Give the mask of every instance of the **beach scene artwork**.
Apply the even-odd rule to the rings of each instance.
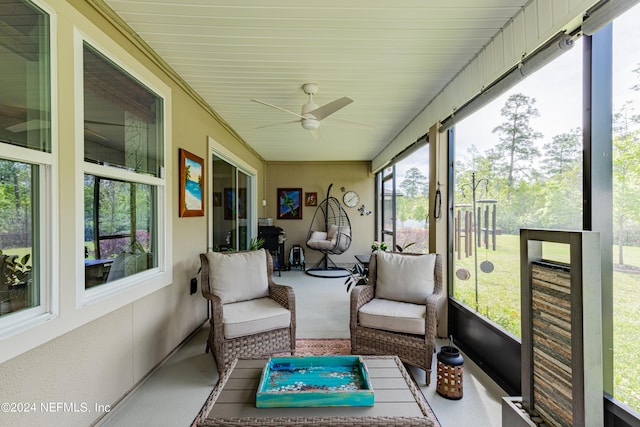
[[[198,210],[202,208],[202,168],[200,164],[192,160],[187,158],[185,162],[186,177],[185,192],[185,205],[188,210]]]
[[[181,216],[200,216],[204,215],[203,196],[204,192],[203,185],[203,160],[181,149],[181,164],[180,162],[181,184],[180,200],[181,206]]]

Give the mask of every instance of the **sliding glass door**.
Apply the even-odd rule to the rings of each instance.
[[[233,162],[215,154],[212,154],[212,196],[212,234],[211,238],[212,244],[210,249],[214,251],[233,251],[249,249],[251,237],[255,234],[255,226],[250,219],[256,216],[251,214],[256,209],[252,201],[256,198],[253,196],[255,176],[233,164]]]

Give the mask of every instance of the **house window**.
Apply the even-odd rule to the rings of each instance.
[[[156,189],[151,185],[121,181],[87,174],[85,178],[85,242],[92,242],[86,244],[85,273],[85,287],[87,288],[116,280],[157,266],[157,249],[155,225],[156,211]]]
[[[0,142],[43,152],[51,152],[50,79],[49,16],[29,1],[18,1],[0,3],[0,41]]]
[[[52,287],[50,268],[41,260],[50,258],[48,251],[50,244],[51,225],[49,221],[51,209],[46,194],[52,192],[51,169],[53,165],[50,104],[50,30],[49,15],[30,2],[18,0],[0,5],[0,327],[18,324],[26,317],[34,317],[50,310],[48,296]]]
[[[454,298],[516,337],[520,337],[520,257],[519,232],[521,228],[567,229],[582,230],[582,41],[578,40],[575,47],[542,68],[478,111],[455,125],[455,176],[453,224]]]
[[[34,234],[34,219],[38,219],[38,172],[39,166],[26,163],[7,160],[0,160],[0,225],[2,232],[0,232],[0,317],[28,308],[35,307],[40,304],[40,292],[37,280],[38,256],[34,249],[38,247],[38,236]]]
[[[161,194],[165,192],[164,166],[163,99],[85,42],[83,48],[84,92],[84,156],[85,164],[84,187],[84,238],[85,288],[103,285],[159,266],[160,233],[159,220]]]

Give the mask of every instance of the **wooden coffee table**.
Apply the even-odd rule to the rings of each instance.
[[[257,408],[254,404],[261,372],[267,361],[266,359],[249,359],[235,360],[216,386],[208,402],[209,414],[196,421],[198,426],[330,426],[340,425],[354,427],[363,426],[385,426],[392,425],[415,426],[435,426],[423,396],[398,358],[394,356],[380,357],[373,356],[365,358],[375,396],[374,406],[370,407]]]

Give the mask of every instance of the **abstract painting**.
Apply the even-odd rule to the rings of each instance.
[[[277,217],[279,219],[302,219],[302,188],[278,188],[277,191],[278,200],[277,204],[278,208]]]

